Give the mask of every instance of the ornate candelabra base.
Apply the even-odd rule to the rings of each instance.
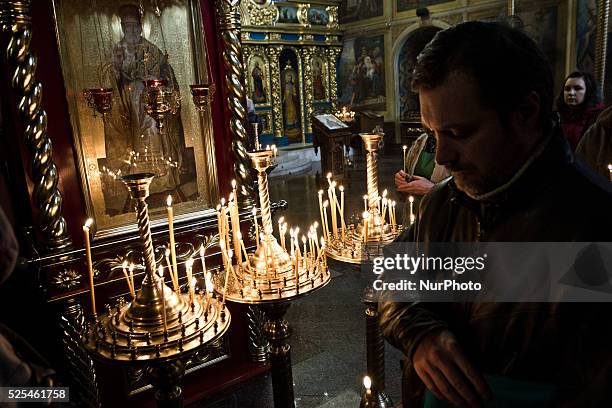
[[[183,393],[180,384],[185,372],[185,367],[183,362],[179,359],[172,361],[164,362],[147,367],[146,372],[151,383],[156,389],[154,395],[158,408],[183,408]]]
[[[402,230],[402,226],[387,224],[380,225],[372,234],[368,234],[368,239],[364,243],[363,233],[364,229],[362,223],[348,225],[344,234],[339,232],[337,238],[330,234],[326,247],[326,255],[333,259],[343,262],[358,264],[368,261],[376,257],[382,256],[382,248],[387,244],[393,241]]]
[[[285,315],[290,306],[290,302],[275,302],[261,305],[268,318],[268,322],[264,325],[264,330],[270,343],[270,359],[273,390],[274,406],[277,408],[295,408],[293,380],[292,376],[291,349],[288,340],[291,334],[291,330],[287,321]]]

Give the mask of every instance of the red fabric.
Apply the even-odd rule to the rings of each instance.
[[[603,104],[599,104],[593,107],[590,107],[581,113],[575,114],[569,113],[561,116],[561,125],[564,133],[570,144],[572,151],[575,151],[577,145],[584,134],[588,129],[596,120],[598,116],[605,107]]]

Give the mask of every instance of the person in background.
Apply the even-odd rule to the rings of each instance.
[[[585,72],[575,71],[566,77],[563,88],[557,98],[556,103],[563,131],[570,144],[572,151],[574,151],[583,135],[594,122],[603,109],[603,104],[598,104],[595,83],[591,75]]]
[[[608,180],[612,181],[612,172],[609,166],[612,165],[612,107],[608,107],[599,115],[595,123],[589,128],[581,139],[575,151],[576,155],[584,160],[589,166]]]
[[[404,200],[403,223],[404,227],[410,225],[409,196],[413,196],[415,200],[412,207],[416,210],[418,208],[421,197],[428,193],[433,186],[447,177],[451,174],[444,167],[437,164],[435,160],[436,141],[434,136],[427,133],[422,133],[412,144],[406,155],[405,167],[406,171],[401,170],[396,173],[394,179],[397,191],[402,194]]]

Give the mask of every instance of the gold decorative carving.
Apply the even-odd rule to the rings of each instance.
[[[326,50],[327,51],[329,71],[329,87],[330,93],[331,107],[332,111],[336,111],[338,109],[337,104],[337,91],[336,68],[336,63],[339,56],[343,48],[338,47],[331,47]]]
[[[42,243],[46,251],[55,251],[68,248],[71,244],[65,219],[62,215],[62,195],[58,188],[59,174],[52,156],[52,144],[47,131],[47,115],[42,106],[42,85],[36,78],[36,69],[37,61],[30,49],[30,43],[32,36],[30,13],[30,0],[0,1],[0,28],[10,36],[5,55],[12,72],[11,85],[19,95],[18,108],[25,130],[24,138],[31,155],[30,164],[33,189],[31,196],[38,210],[38,222],[42,237]]]
[[[314,39],[314,35],[310,34],[303,34],[302,36],[302,40],[305,41],[312,41]]]
[[[310,4],[300,4],[298,8],[297,14],[298,20],[302,26],[306,27],[310,27],[311,25],[308,18],[308,12],[310,8]]]
[[[274,133],[275,137],[282,137],[284,129],[283,128],[283,122],[281,108],[281,96],[280,73],[279,57],[282,50],[282,46],[271,46],[266,48],[266,53],[269,59],[271,76],[271,86],[272,102],[274,117]]]
[[[274,25],[279,15],[278,9],[273,2],[268,2],[263,5],[256,4],[251,1],[242,1],[242,20],[244,25],[257,26],[270,26]]]
[[[316,47],[304,47],[300,49],[304,74],[303,76],[304,80],[304,97],[305,101],[302,105],[306,104],[306,113],[305,117],[306,127],[306,133],[312,133],[312,126],[311,117],[313,110],[313,88],[312,65],[312,59],[313,55],[316,50]]]
[[[245,77],[242,62],[242,45],[240,39],[240,0],[216,0],[216,8],[217,18],[220,22],[220,30],[224,48],[223,59],[225,71],[225,82],[231,116],[229,125],[232,136],[232,147],[235,155],[234,170],[238,184],[241,204],[247,208],[255,204],[254,198],[256,193],[254,179],[251,174],[251,165],[247,150],[248,141],[246,129],[247,117],[246,104]]]
[[[269,36],[270,40],[281,40],[281,38],[282,38],[280,33],[270,33]]]
[[[325,7],[329,17],[327,28],[334,29],[339,29],[338,7],[339,6],[327,6],[329,7]]]

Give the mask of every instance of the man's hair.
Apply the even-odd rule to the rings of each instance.
[[[510,113],[516,110],[531,91],[537,92],[540,100],[540,124],[544,130],[550,129],[553,97],[553,80],[551,68],[545,57],[533,40],[522,31],[500,23],[471,21],[459,24],[439,32],[419,55],[413,74],[412,86],[416,93],[419,88],[431,89],[441,85],[453,71],[463,73],[474,78],[479,87],[482,103],[496,110],[503,124],[508,122]]]
[[[582,78],[585,84],[585,94],[584,101],[576,108],[583,109],[596,105],[598,102],[596,87],[595,82],[591,74],[581,71],[574,71],[565,78],[562,89],[557,97],[556,103],[557,109],[561,112],[565,113],[569,111],[569,106],[565,103],[564,94],[565,84],[569,78]]]

